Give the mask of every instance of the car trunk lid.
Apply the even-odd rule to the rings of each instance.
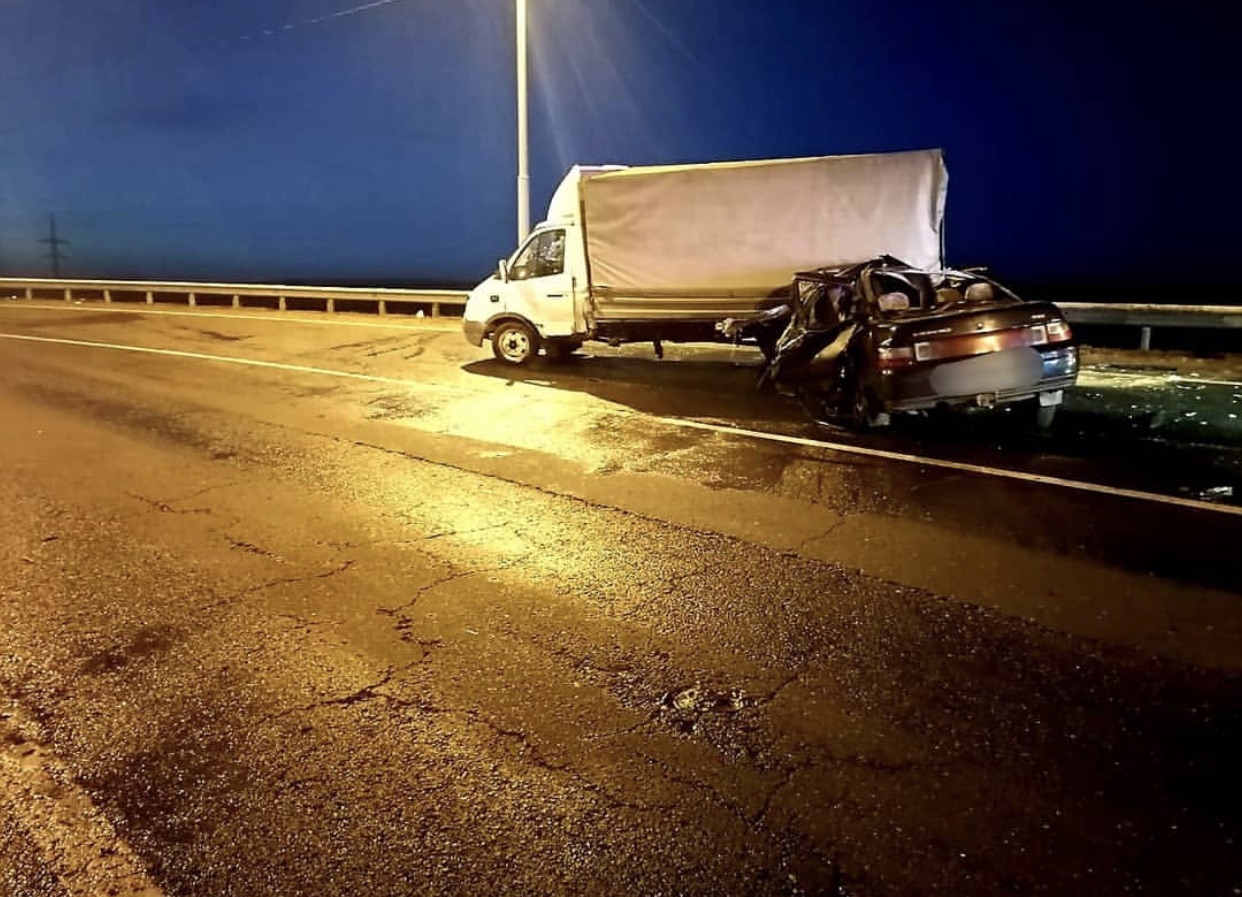
[[[894,349],[909,349],[914,363],[969,357],[1005,350],[1039,346],[1068,339],[1068,331],[1059,312],[1049,303],[991,303],[966,307],[949,307],[942,311],[896,321],[888,346]]]

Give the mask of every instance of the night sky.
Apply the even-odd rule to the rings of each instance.
[[[1002,277],[1056,282],[1197,280],[1171,266],[1236,259],[1240,191],[1231,136],[1237,114],[1239,36],[1220,3],[1137,0],[1126,4],[959,0],[531,0],[532,217],[537,221],[565,168],[574,163],[668,163],[943,147],[950,174],[947,227],[949,263],[990,265]],[[0,275],[47,275],[43,244],[52,211],[69,246],[63,272],[70,276],[333,282],[469,283],[484,276],[516,239],[513,0],[64,0],[0,0]]]

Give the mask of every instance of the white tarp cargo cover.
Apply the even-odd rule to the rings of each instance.
[[[581,179],[585,229],[593,290],[605,296],[703,295],[744,292],[758,296],[787,286],[795,271],[856,262],[887,253],[919,267],[940,267],[942,220],[948,178],[940,149],[896,153],[677,166],[643,167],[593,173]]]

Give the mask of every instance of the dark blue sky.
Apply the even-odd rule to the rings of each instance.
[[[944,147],[950,173],[947,236],[951,264],[990,264],[998,273],[1021,279],[1144,279],[1153,268],[1235,256],[1239,194],[1231,137],[1238,108],[1237,29],[1207,0],[1134,0],[1127,4],[961,0],[531,0],[532,204],[536,221],[564,170],[573,163],[660,163]],[[261,280],[472,281],[512,248],[516,232],[513,0],[391,0],[340,16],[362,0],[0,0],[0,274],[46,274],[43,238],[51,211],[69,241],[66,275]]]

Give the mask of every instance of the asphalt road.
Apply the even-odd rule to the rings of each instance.
[[[0,303],[0,895],[788,894],[1242,894],[1237,758],[1242,755],[1242,615],[1238,614],[1242,514],[1194,497],[1236,465],[1219,447],[1155,440],[1075,414],[1042,439],[999,421],[907,428],[861,440],[818,428],[778,397],[755,395],[745,356],[678,354],[662,362],[611,351],[516,376],[465,343],[452,324],[58,307]]]

